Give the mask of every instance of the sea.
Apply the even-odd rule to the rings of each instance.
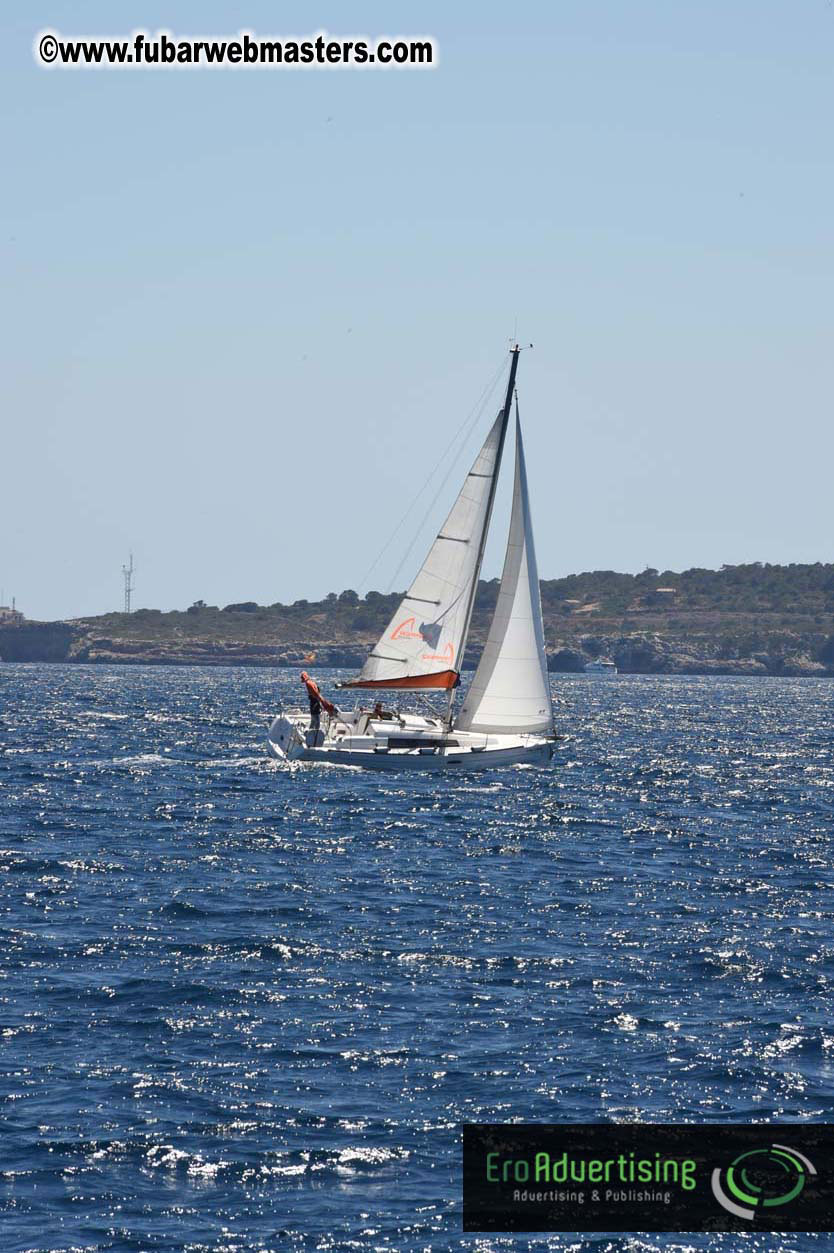
[[[834,682],[820,679],[552,676],[560,743],[551,767],[423,777],[314,766],[289,770],[267,758],[264,732],[280,700],[302,695],[297,673],[277,669],[0,665],[0,1251],[177,1250],[200,1253],[566,1250],[824,1250],[831,1235],[725,1235],[464,1235],[461,1220],[461,1127],[464,1122],[814,1122],[834,1117],[834,928]],[[317,673],[332,697],[335,672]]]

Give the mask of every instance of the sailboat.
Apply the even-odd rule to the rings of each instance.
[[[520,347],[512,347],[505,401],[416,577],[357,677],[338,686],[361,693],[412,693],[445,697],[445,711],[385,710],[380,700],[331,716],[323,729],[311,729],[309,714],[297,709],[279,713],[268,730],[269,749],[277,758],[390,770],[481,769],[525,763],[543,765],[550,761],[556,740],[544,642],[544,633],[516,384]],[[458,714],[454,709],[510,419],[515,395],[515,472],[510,528],[498,597],[482,656]]]

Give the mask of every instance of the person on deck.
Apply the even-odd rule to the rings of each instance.
[[[337,708],[322,695],[315,681],[305,671],[301,671],[301,679],[306,688],[308,696],[311,716],[310,725],[313,740],[315,744],[320,727],[320,718],[322,709],[331,716],[338,713]]]

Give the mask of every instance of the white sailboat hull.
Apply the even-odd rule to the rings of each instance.
[[[309,715],[294,711],[277,716],[269,729],[268,743],[271,754],[279,759],[392,771],[466,771],[498,768],[522,764],[545,766],[549,765],[555,746],[555,737],[529,734],[478,734],[446,730],[441,720],[412,714],[377,721],[362,711],[332,722],[316,736],[311,732]]]

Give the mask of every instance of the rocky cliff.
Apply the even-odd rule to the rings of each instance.
[[[367,643],[336,643],[317,641],[278,642],[190,637],[166,641],[98,634],[94,627],[63,623],[27,623],[19,627],[0,627],[0,660],[8,662],[39,661],[96,664],[299,667],[306,665],[359,669],[366,657]],[[553,672],[580,673],[588,661],[601,657],[613,660],[621,673],[815,676],[834,675],[834,637],[779,631],[763,638],[763,646],[751,656],[734,655],[725,635],[720,641],[710,636],[663,634],[656,632],[602,633],[555,641],[548,647],[548,667]],[[482,645],[474,641],[467,655],[467,666],[476,666]]]

